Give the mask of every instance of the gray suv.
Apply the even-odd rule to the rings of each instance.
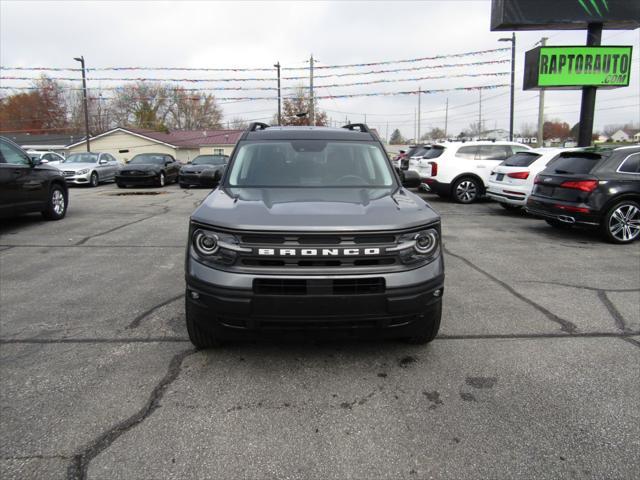
[[[353,124],[340,128],[312,127],[272,127],[254,122],[237,143],[222,180],[191,216],[186,258],[186,322],[191,343],[200,348],[212,347],[227,339],[279,337],[283,334],[323,336],[393,337],[424,344],[436,337],[440,323],[444,277],[440,217],[426,202],[406,188],[420,185],[417,173],[395,171],[378,136],[363,124]]]

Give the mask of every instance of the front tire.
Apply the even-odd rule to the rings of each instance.
[[[605,215],[601,224],[601,230],[606,240],[612,243],[619,244],[628,244],[640,238],[640,205],[637,201],[629,200],[623,200],[610,208]]]
[[[93,188],[97,187],[99,184],[99,178],[97,172],[92,172],[90,178],[89,186]]]
[[[53,185],[50,190],[48,202],[46,208],[42,213],[43,217],[48,220],[59,220],[65,217],[68,203],[68,198],[63,188],[58,185]]]
[[[117,187],[120,188],[124,188],[126,187],[123,183],[117,182],[116,183]]]
[[[164,187],[166,182],[166,178],[164,172],[160,172],[157,182],[157,186],[162,187]]]
[[[186,189],[189,188],[189,185],[181,182],[182,183],[179,183],[180,188]]]
[[[406,339],[406,343],[417,345],[424,345],[429,343],[436,338],[440,327],[442,312],[442,300],[440,299],[435,304],[430,307],[416,333],[412,336]]]
[[[186,323],[188,335],[191,342],[196,348],[201,349],[215,348],[221,346],[222,342],[214,335],[211,332],[200,327],[195,319],[195,312],[193,312],[193,308],[188,301],[185,297]]]
[[[482,187],[479,181],[472,177],[464,177],[455,182],[452,188],[453,196],[457,203],[468,204],[476,202],[479,198]]]

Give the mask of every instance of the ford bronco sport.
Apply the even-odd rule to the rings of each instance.
[[[444,278],[440,218],[424,200],[404,187],[418,187],[421,178],[414,172],[394,170],[379,137],[364,124],[353,124],[340,128],[312,127],[272,127],[256,122],[250,125],[235,147],[221,182],[192,214],[186,256],[186,323],[191,342],[199,348],[216,347],[222,340],[306,332],[317,335],[402,338],[414,343],[428,343],[439,330]]]

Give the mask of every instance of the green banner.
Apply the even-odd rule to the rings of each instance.
[[[632,46],[560,46],[556,47],[541,47],[538,68],[538,86],[543,88],[588,86],[605,87],[617,87],[628,86],[630,81],[631,68]]]

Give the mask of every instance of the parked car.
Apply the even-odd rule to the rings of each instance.
[[[219,183],[221,179],[229,159],[228,155],[199,155],[190,164],[181,167],[179,173],[179,183],[180,187],[185,188],[192,186],[198,186],[215,187]]]
[[[161,153],[146,153],[136,155],[129,161],[127,165],[120,170],[116,176],[116,183],[119,188],[124,188],[128,186],[140,186],[142,185],[162,187],[169,183],[178,181],[180,165],[172,155]]]
[[[444,274],[439,215],[424,201],[405,187],[418,187],[419,177],[413,172],[405,172],[403,183],[397,176],[377,135],[364,124],[350,124],[341,129],[321,127],[275,127],[253,123],[239,140],[220,188],[214,190],[191,215],[186,256],[186,325],[190,340],[199,348],[214,347],[224,340],[254,336],[278,338],[285,332],[299,335],[312,330],[318,335],[379,336],[403,338],[413,343],[428,343],[436,336],[441,321]]]
[[[640,145],[606,150],[592,149],[560,153],[535,179],[535,185],[526,205],[526,210],[530,213],[545,219],[549,225],[558,228],[566,228],[576,225],[599,228],[606,239],[613,243],[629,243],[640,238]]]
[[[28,150],[27,152],[29,156],[33,159],[42,163],[47,163],[51,165],[58,165],[64,162],[65,157],[55,152],[49,151],[42,151]]]
[[[491,172],[486,193],[488,197],[499,202],[501,206],[508,210],[515,210],[523,207],[534,186],[534,178],[541,171],[564,150],[559,148],[540,148],[516,153],[501,163]]]
[[[21,147],[4,137],[0,137],[0,216],[7,217],[30,212],[41,212],[44,218],[51,220],[61,220],[66,214],[69,202],[68,189],[64,178],[60,171],[56,168],[32,159]]]
[[[409,168],[411,158],[418,158],[422,156],[430,147],[430,145],[424,145],[415,145],[410,147],[409,151],[407,151],[405,155],[401,161],[401,170],[408,170]]]
[[[493,169],[503,161],[515,153],[522,151],[529,151],[530,147],[513,142],[493,141],[473,141],[469,142],[445,142],[432,145],[428,154],[430,158],[419,161],[415,168],[424,182],[428,185],[430,190],[442,197],[451,197],[457,202],[467,204],[475,202],[484,195]]]
[[[118,171],[120,170],[121,164],[111,154],[102,152],[83,152],[70,154],[62,163],[56,166],[63,172],[67,184],[84,185],[91,187],[97,187],[100,183],[114,180]]]

